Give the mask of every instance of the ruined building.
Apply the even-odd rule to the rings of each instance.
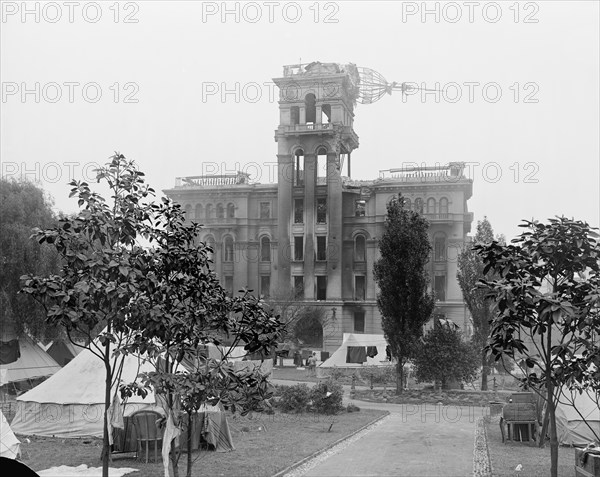
[[[467,202],[472,194],[472,180],[464,176],[462,163],[382,171],[372,180],[351,180],[351,154],[360,144],[353,126],[355,105],[361,81],[355,66],[316,62],[306,65],[285,66],[283,76],[273,79],[280,91],[280,123],[276,131],[278,174],[278,184],[251,183],[249,175],[242,173],[178,178],[175,187],[163,192],[184,207],[190,219],[205,224],[200,238],[214,249],[214,267],[224,286],[231,292],[247,287],[267,297],[296,301],[325,308],[328,329],[324,330],[323,350],[333,351],[341,344],[343,332],[381,334],[380,317],[376,302],[376,286],[373,276],[373,264],[378,256],[378,239],[383,233],[388,199],[402,191],[410,207],[423,213],[430,223],[430,236],[433,250],[428,272],[437,302],[436,313],[451,319],[465,330],[470,330],[468,315],[456,277],[458,252],[471,229],[472,213],[468,212]]]

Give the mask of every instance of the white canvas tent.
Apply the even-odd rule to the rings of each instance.
[[[325,361],[316,368],[318,378],[327,376],[332,368],[336,367],[345,370],[350,370],[359,369],[368,366],[390,366],[394,364],[386,359],[386,349],[387,343],[383,335],[371,334],[364,334],[344,333],[342,345]],[[349,346],[355,348],[360,347],[365,348],[365,353],[368,348],[375,347],[378,353],[373,357],[367,356],[365,363],[358,363],[348,362],[348,350]]]
[[[13,431],[19,434],[64,437],[102,436],[105,393],[105,370],[103,361],[86,348],[71,361],[50,378],[17,398],[16,414],[11,424]],[[122,375],[122,383],[133,382],[139,373],[153,370],[151,363],[142,361],[131,355],[125,357]],[[124,411],[126,416],[138,410],[156,407],[153,392],[144,399],[136,396],[129,399]]]
[[[597,441],[598,439],[582,419],[582,415],[588,423],[594,430],[596,435],[600,436],[600,410],[594,398],[594,391],[590,390],[581,394],[575,391],[572,394],[568,389],[564,389],[563,393],[566,397],[562,396],[557,404],[556,415],[557,431],[559,444],[566,445],[584,446],[591,442]]]
[[[91,436],[102,437],[105,394],[105,373],[104,362],[86,348],[50,378],[17,398],[16,414],[11,424],[13,431],[18,434],[63,437],[82,437]],[[144,361],[133,355],[128,355],[124,359],[121,383],[134,382],[138,374],[155,370],[150,361]],[[124,415],[128,416],[139,410],[150,409],[163,413],[162,408],[156,403],[154,394],[150,392],[145,398],[135,396],[128,399],[124,409]],[[263,373],[268,373],[272,367],[272,361],[268,360],[263,363],[252,361],[242,361],[234,361],[237,369],[247,366],[260,366]],[[219,359],[222,355],[214,345],[209,345],[209,357]],[[111,396],[115,392],[114,387]]]
[[[46,377],[52,375],[61,369],[60,365],[27,335],[22,335],[19,339],[19,343],[20,357],[14,362],[0,366],[0,385],[11,383]]]
[[[15,459],[17,458],[20,452],[20,441],[15,436],[10,426],[1,410],[0,411],[0,430],[1,434],[0,439],[0,457]]]

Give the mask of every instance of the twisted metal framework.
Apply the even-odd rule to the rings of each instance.
[[[425,91],[439,91],[433,89],[421,88],[405,83],[398,84],[397,82],[388,83],[386,79],[378,72],[372,69],[364,67],[356,67],[360,78],[359,89],[357,98],[357,102],[363,104],[371,104],[379,100],[386,94],[391,95],[393,91],[401,91],[403,95],[410,91],[422,90]]]

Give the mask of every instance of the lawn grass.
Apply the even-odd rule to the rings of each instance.
[[[316,382],[319,380],[314,376],[308,376],[307,370],[299,370],[295,367],[280,367],[276,366],[278,367],[273,367],[272,375],[270,376],[274,379],[287,380],[293,381],[308,382]]]
[[[282,367],[277,366],[273,368],[272,378],[282,380],[305,382],[316,382],[325,380],[326,378],[319,379],[315,375],[309,376],[306,369],[298,369],[295,367],[290,367],[288,366]],[[335,380],[338,384],[347,385],[352,385],[352,377],[348,375],[339,377]],[[358,377],[355,381],[356,386],[368,387],[370,383],[368,379]],[[388,383],[388,388],[393,387],[395,390],[395,382]],[[383,388],[383,384],[377,384],[377,386]]]
[[[278,413],[273,415],[257,414],[246,416],[227,416],[236,451],[229,453],[203,451],[194,453],[194,475],[223,476],[270,476],[363,427],[388,412],[382,411],[364,410],[356,413],[344,413],[336,416],[310,415],[298,415]],[[34,470],[40,470],[62,465],[76,466],[86,464],[91,467],[100,467],[101,439],[67,439],[30,437],[31,443],[27,443],[23,436],[19,436],[22,442],[23,461]],[[132,467],[140,470],[126,476],[163,477],[162,462],[146,464],[128,456],[116,456],[110,467]],[[187,455],[183,454],[179,462],[180,475],[185,475]]]
[[[550,450],[549,443],[543,448],[539,448],[536,441],[522,442],[508,441],[502,443],[500,428],[497,420],[491,422],[487,418],[485,423],[487,435],[488,446],[493,472],[493,477],[513,477],[517,475],[515,469],[520,463],[523,469],[519,475],[521,477],[545,477],[550,475]],[[575,463],[574,449],[569,447],[559,447],[558,470],[558,475],[562,477],[575,477],[574,467]]]

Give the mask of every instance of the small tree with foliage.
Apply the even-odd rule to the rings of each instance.
[[[597,332],[600,327],[598,308],[600,297],[600,246],[597,235],[587,223],[561,217],[545,223],[526,221],[522,226],[527,229],[509,245],[494,243],[474,246],[485,262],[484,275],[493,270],[498,278],[491,280],[483,280],[481,285],[494,304],[494,312],[487,349],[498,361],[503,355],[514,359],[522,356],[525,375],[521,382],[546,400],[550,433],[551,461],[551,476],[556,477],[558,466],[558,444],[555,411],[557,401],[565,385],[571,389],[599,391],[600,357]]]
[[[60,273],[46,276],[25,275],[23,292],[37,299],[44,307],[48,324],[63,327],[69,337],[76,333],[87,337],[87,348],[105,364],[105,404],[102,459],[103,476],[108,476],[109,451],[108,414],[111,398],[111,391],[120,379],[120,358],[112,353],[128,337],[129,331],[125,321],[131,304],[140,290],[139,278],[147,264],[146,253],[138,243],[139,238],[145,236],[152,208],[144,201],[153,190],[144,184],[143,175],[117,153],[108,165],[98,171],[97,180],[106,182],[112,194],[110,202],[91,190],[86,182],[71,181],[71,196],[77,197],[80,211],[75,217],[63,217],[55,228],[36,231],[35,237],[39,243],[54,246],[63,263]],[[98,341],[92,339],[97,335]]]
[[[113,195],[109,204],[86,183],[72,182],[72,196],[77,196],[81,212],[75,217],[62,219],[57,228],[37,232],[38,242],[53,244],[65,262],[61,274],[47,277],[24,276],[25,286],[23,291],[37,298],[45,307],[49,323],[64,326],[69,337],[74,330],[84,333],[90,338],[88,347],[105,365],[105,403],[103,445],[103,475],[107,477],[109,450],[108,427],[109,408],[120,374],[122,360],[126,354],[134,352],[155,359],[157,371],[147,374],[143,383],[132,383],[121,390],[124,397],[135,393],[145,396],[149,390],[142,385],[152,386],[158,396],[165,394],[169,411],[181,406],[189,417],[204,404],[222,403],[227,407],[244,411],[258,408],[270,392],[266,377],[252,369],[237,370],[227,360],[228,352],[219,361],[207,359],[201,362],[196,359],[199,345],[211,343],[217,345],[227,337],[231,343],[230,350],[241,342],[249,352],[268,350],[278,336],[279,321],[255,298],[247,295],[229,298],[208,266],[207,249],[204,244],[196,245],[198,225],[186,225],[180,207],[165,199],[158,205],[149,200],[155,191],[145,184],[143,173],[122,155],[116,154],[107,166],[99,170],[96,180],[106,182]],[[140,238],[150,242],[151,248],[139,246]],[[98,335],[98,342],[91,339],[98,329],[104,330]],[[180,365],[186,357],[192,362],[186,367]],[[177,475],[176,459],[173,469]]]
[[[483,260],[473,249],[471,244],[467,244],[458,257],[458,268],[457,279],[462,291],[463,297],[473,321],[473,333],[472,340],[476,348],[480,350],[481,362],[481,390],[488,390],[488,378],[491,362],[490,358],[484,349],[488,338],[492,316],[490,303],[485,300],[485,291],[477,287],[479,281],[485,278],[483,273],[484,267]],[[476,234],[474,238],[474,244],[484,244],[491,243],[494,239],[493,228],[485,216],[483,220],[478,222]],[[501,244],[504,240],[498,240]]]
[[[423,334],[423,327],[430,318],[434,308],[434,300],[432,295],[428,293],[429,278],[426,269],[430,254],[431,247],[427,233],[428,223],[423,216],[414,211],[407,210],[404,205],[404,199],[401,194],[388,202],[385,229],[380,241],[381,258],[374,264],[374,276],[379,288],[377,303],[382,316],[382,327],[393,357],[397,359],[397,392],[401,394],[404,384],[404,365],[416,354],[418,340]]]
[[[250,363],[240,370],[228,359],[235,348],[242,345],[248,354],[258,352],[268,356],[277,342],[281,325],[278,318],[265,307],[264,303],[246,291],[231,297],[221,285],[209,265],[208,254],[210,250],[202,243],[198,244],[199,224],[187,222],[180,206],[165,198],[161,204],[152,206],[155,219],[150,237],[152,248],[148,250],[149,266],[140,279],[142,286],[128,317],[127,323],[135,337],[123,351],[161,357],[157,370],[143,376],[142,383],[164,397],[172,426],[182,427],[182,418],[187,418],[187,475],[192,476],[192,415],[205,405],[222,405],[227,409],[245,414],[253,410],[261,411],[266,401],[272,394],[272,387],[263,374]],[[201,351],[204,347],[213,345],[222,350],[219,359],[202,356]],[[174,474],[178,475],[179,453],[172,442],[170,456]],[[122,389],[124,397],[145,391],[135,383]]]
[[[419,381],[431,381],[441,384],[442,389],[447,389],[449,381],[472,381],[476,378],[479,358],[477,351],[471,343],[463,340],[462,334],[457,330],[447,326],[437,324],[425,334],[422,344],[419,348],[413,361],[416,376]]]

